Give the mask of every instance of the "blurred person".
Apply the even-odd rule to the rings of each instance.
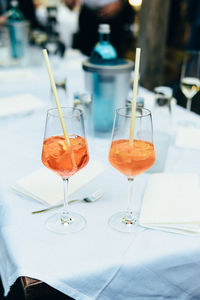
[[[79,24],[79,30],[74,36],[73,48],[77,48],[81,50],[83,54],[90,56],[91,52],[99,37],[98,32],[98,25],[101,23],[106,23],[110,25],[111,29],[110,40],[113,45],[117,51],[119,57],[123,57],[128,47],[128,43],[133,40],[133,35],[130,28],[134,21],[134,11],[127,0],[72,0],[64,0],[65,4],[71,9],[73,9],[78,5],[80,5]]]
[[[185,8],[185,0],[171,0],[170,3],[168,19],[168,28],[167,35],[166,44],[168,48],[178,49],[182,49],[184,47],[185,43],[185,34],[182,33],[185,32]]]
[[[38,8],[41,6],[44,6],[46,2],[46,0],[33,0],[35,8],[37,9]]]
[[[18,0],[19,4],[19,7],[23,14],[26,19],[30,21],[31,27],[35,29],[35,28],[42,29],[42,27],[38,20],[37,19],[35,11],[35,6],[33,0]]]
[[[200,50],[200,38],[199,40],[200,34],[200,1],[198,0],[187,0],[187,6],[186,17],[188,24],[188,40],[186,44],[186,49],[189,50]]]
[[[27,19],[30,23],[31,27],[34,29],[43,29],[43,27],[39,21],[38,20],[36,14],[36,9],[33,0],[18,0],[19,4],[19,7],[23,14],[26,20]]]
[[[5,24],[6,20],[7,22],[7,17],[5,15],[1,15],[0,13],[0,26],[4,24]]]
[[[59,1],[57,7],[56,5],[55,21],[53,26],[55,31],[59,34],[60,39],[64,44],[66,48],[71,48],[72,44],[72,39],[74,34],[77,30],[78,18],[78,11],[76,10],[71,10],[62,2],[64,1]],[[37,17],[40,22],[48,32],[49,20],[49,14],[47,8],[47,2],[45,5],[44,1],[40,0],[35,0],[36,5],[36,13]]]
[[[34,0],[18,0],[19,9],[20,9],[25,19],[26,19],[30,22],[30,26],[33,28],[41,28],[41,24],[38,21],[35,12],[35,7],[33,1]],[[11,4],[12,0],[0,0],[0,25],[2,21],[3,22],[7,21],[6,12],[8,12],[11,7]],[[4,15],[1,14],[3,13]]]

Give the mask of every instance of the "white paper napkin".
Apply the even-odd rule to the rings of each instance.
[[[14,82],[18,81],[23,82],[25,80],[33,80],[37,79],[36,75],[34,73],[31,69],[26,69],[22,68],[24,69],[7,70],[4,70],[6,69],[0,71],[0,81],[3,82],[9,82],[14,81]]]
[[[199,179],[196,174],[159,174],[150,175],[150,176],[144,196],[140,216],[140,224],[146,227],[187,234],[200,234],[200,194]]]
[[[62,179],[57,175],[48,169],[43,167],[34,172],[18,180],[15,185],[12,186],[12,189],[19,193],[22,193],[40,202],[49,204],[50,205],[54,205],[62,201],[63,201],[63,186]],[[69,189],[68,193],[69,195],[73,193],[80,188],[86,184],[105,170],[105,166],[100,162],[96,160],[91,160],[86,167],[82,169],[70,178],[69,183]]]
[[[23,94],[19,95],[10,97],[0,98],[0,117],[6,117],[12,115],[20,114],[24,114],[32,112],[43,107],[44,107],[44,103],[41,100],[34,96],[30,94]]]
[[[179,126],[177,130],[176,142],[176,146],[186,148],[200,149],[200,130],[199,128],[187,127],[183,127]]]

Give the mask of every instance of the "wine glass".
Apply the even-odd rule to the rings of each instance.
[[[60,73],[55,73],[54,80],[55,78],[55,83],[58,95],[59,101],[60,101],[60,105],[64,107],[67,106],[68,99],[67,84],[67,78],[64,76],[60,75]],[[50,94],[51,104],[54,103],[55,105],[55,101],[53,91],[51,86],[50,88]]]
[[[132,232],[141,229],[138,222],[138,213],[132,210],[132,203],[133,183],[136,176],[144,172],[154,164],[155,158],[155,152],[153,142],[153,133],[151,112],[147,109],[139,107],[136,108],[135,120],[134,139],[132,145],[129,138],[130,133],[131,113],[131,107],[116,109],[114,124],[113,123],[112,139],[109,154],[109,161],[112,166],[127,177],[129,186],[128,193],[128,205],[126,210],[116,213],[109,218],[109,224],[112,228],[122,232]]]
[[[200,89],[200,51],[187,51],[184,56],[183,61],[181,72],[181,80],[180,85],[182,93],[184,94],[187,99],[186,105],[186,109],[190,112],[191,108],[192,99]]]
[[[70,145],[69,145],[64,137],[60,121],[58,110],[54,108],[48,110],[47,113],[45,131],[41,158],[44,165],[62,178],[64,186],[64,203],[62,211],[51,216],[47,219],[46,224],[47,228],[53,232],[65,234],[77,232],[85,227],[86,221],[82,216],[74,212],[69,212],[67,195],[68,193],[68,179],[85,166],[88,162],[89,158],[87,142],[85,137],[84,122],[82,112],[78,109],[67,107],[63,107],[62,110],[64,119],[69,137]]]

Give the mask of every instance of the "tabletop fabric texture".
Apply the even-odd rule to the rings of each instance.
[[[177,131],[176,144],[177,147],[180,147],[194,149],[200,149],[200,129],[198,128],[184,127],[180,126]]]
[[[11,97],[1,98],[0,99],[0,108],[1,106],[0,113],[0,117],[6,117],[15,115],[19,115],[22,116],[22,115],[31,113],[40,109],[44,106],[43,102],[39,99],[29,94],[22,94],[24,95],[19,95]]]
[[[92,161],[94,157],[106,167],[70,195],[70,199],[84,196],[102,186],[105,193],[101,199],[94,203],[77,203],[70,205],[70,209],[83,215],[87,221],[87,225],[85,229],[75,234],[69,235],[54,234],[46,229],[45,221],[54,211],[32,216],[31,211],[46,207],[46,205],[26,195],[16,193],[10,188],[17,182],[42,168],[41,155],[45,121],[44,109],[40,109],[22,117],[13,116],[13,120],[4,118],[0,120],[1,124],[0,131],[2,140],[0,162],[3,171],[0,186],[0,274],[2,279],[5,296],[9,291],[11,286],[19,276],[27,276],[41,280],[64,293],[78,300],[129,300],[170,299],[185,300],[200,299],[199,277],[200,273],[200,237],[166,231],[160,219],[154,229],[144,227],[144,230],[135,234],[125,234],[112,230],[107,223],[110,216],[115,212],[126,209],[128,182],[124,176],[112,168],[108,162],[108,154],[110,139],[95,138],[89,141],[89,149]],[[199,208],[197,199],[198,181],[200,173],[199,166],[199,150],[185,147],[177,147],[175,134],[169,150],[164,173],[160,174],[149,174],[145,173],[137,177],[134,184],[134,193],[133,206],[136,211],[140,211],[141,207],[154,205],[155,211],[151,211],[153,217],[147,221],[152,223],[162,207],[161,199],[170,212],[174,207],[171,198],[168,207],[164,201],[173,195],[165,184],[180,184],[180,173],[184,184],[183,192],[187,190],[182,207],[195,214],[195,222],[198,216]],[[48,101],[49,86],[46,71],[42,68],[34,71],[42,82],[37,89],[29,83],[29,93],[43,100],[46,108],[50,105]],[[83,78],[80,68],[67,68],[68,62],[63,67],[67,75],[70,93],[77,91],[77,79],[80,91],[84,89]],[[199,116],[175,106],[174,117],[177,123],[187,118],[192,120],[200,127]],[[144,97],[146,108],[152,108],[152,93],[140,88],[138,93]],[[155,192],[154,187],[157,183],[160,187],[159,192],[154,199]],[[3,87],[3,97],[10,97],[9,93]],[[19,91],[19,85],[13,86],[13,90]],[[145,211],[142,212],[141,221],[144,216]],[[21,84],[21,94],[24,88]],[[189,208],[196,208],[196,212]]]

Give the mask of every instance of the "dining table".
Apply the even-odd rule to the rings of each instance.
[[[46,115],[46,111],[53,105],[49,78],[41,52],[38,52],[37,63],[24,67],[14,66],[0,69],[0,101],[5,101],[11,97],[19,98],[32,96],[38,99],[41,105],[30,110],[14,112],[10,106],[7,113],[1,115],[1,103],[0,107],[0,135],[1,139],[0,154],[1,177],[0,184],[0,275],[4,290],[4,295],[7,296],[12,286],[18,278],[27,277],[36,279],[77,300],[142,300],[157,299],[196,300],[200,299],[200,235],[189,235],[149,228],[133,233],[124,233],[116,231],[109,227],[108,222],[109,217],[116,212],[126,208],[128,188],[127,179],[110,165],[108,156],[111,139],[111,134],[103,136],[88,136],[90,159],[99,161],[104,167],[103,171],[73,193],[69,199],[81,198],[99,188],[104,190],[103,197],[94,203],[77,202],[69,208],[83,215],[87,223],[85,229],[77,233],[65,235],[53,233],[45,227],[45,221],[54,211],[33,215],[32,211],[43,209],[46,205],[22,193],[16,193],[12,188],[16,181],[28,175],[42,167],[41,156]],[[200,149],[177,146],[176,137],[179,122],[189,120],[195,123],[196,127],[200,129],[200,116],[177,105],[173,106],[173,132],[163,173],[175,174],[180,173],[194,173],[200,176]],[[66,105],[72,105],[74,93],[85,91],[84,78],[82,63],[85,58],[77,52],[68,51],[57,69],[52,68],[54,73],[60,71],[67,81],[67,94]],[[134,185],[133,200],[134,211],[140,212],[145,191],[151,172],[145,172],[136,178]],[[144,98],[144,106],[152,111],[154,102],[154,94],[150,91],[139,85],[139,95]],[[45,187],[48,189],[48,182]]]

